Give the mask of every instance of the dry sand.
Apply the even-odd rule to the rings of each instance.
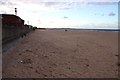
[[[3,78],[11,78],[15,77],[20,78],[46,78],[44,77],[51,78],[118,78],[118,34],[117,32],[89,31],[71,30],[67,31],[61,30],[37,30],[34,32],[32,32],[25,37],[24,37],[22,41],[18,43],[14,49],[6,53],[3,53]]]

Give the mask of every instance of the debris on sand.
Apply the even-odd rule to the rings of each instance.
[[[27,64],[31,64],[32,62],[32,60],[30,59],[24,59],[20,61],[20,63]]]
[[[65,29],[65,31],[69,31],[67,30]]]

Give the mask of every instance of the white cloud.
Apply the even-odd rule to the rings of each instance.
[[[120,1],[118,0],[0,0],[0,7],[3,8],[3,9],[1,9],[0,10],[5,10],[9,13],[8,11],[14,11],[10,9],[12,9],[16,7],[21,7],[25,9],[30,9],[28,10],[32,9],[30,10],[34,12],[40,11],[44,11],[57,10],[67,10],[72,8],[76,8],[76,6],[80,6],[84,7],[82,6],[93,5],[107,5],[116,4],[114,3]],[[3,7],[7,7],[9,9],[4,9],[5,8]]]

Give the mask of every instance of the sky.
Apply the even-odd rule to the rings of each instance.
[[[104,29],[118,29],[118,4],[119,0],[0,0],[0,14],[15,14],[15,12],[14,8],[17,8],[17,15],[23,19],[25,20],[25,24],[27,24],[43,28],[84,28]]]

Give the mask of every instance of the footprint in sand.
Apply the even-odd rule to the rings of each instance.
[[[26,49],[27,52],[32,52],[32,50],[30,49]]]
[[[51,68],[53,67],[48,67]]]
[[[66,68],[70,70],[72,68],[68,67]]]
[[[49,56],[46,55],[42,55],[46,58]]]
[[[51,51],[53,52],[49,52],[51,53],[55,53],[55,51]]]
[[[86,64],[87,67],[89,67],[89,64]]]
[[[116,55],[114,56],[118,56],[120,55]]]
[[[22,55],[20,52],[19,55]]]
[[[120,63],[116,64],[120,67]]]
[[[43,73],[44,77],[48,77],[46,76],[48,75],[44,74]]]
[[[31,66],[28,68],[33,69],[33,67]]]
[[[57,64],[53,63],[53,66],[57,66]]]
[[[52,73],[52,70],[49,70],[50,73]]]
[[[18,76],[13,76],[16,78]]]
[[[37,71],[39,70],[35,70],[36,73],[41,74]]]

